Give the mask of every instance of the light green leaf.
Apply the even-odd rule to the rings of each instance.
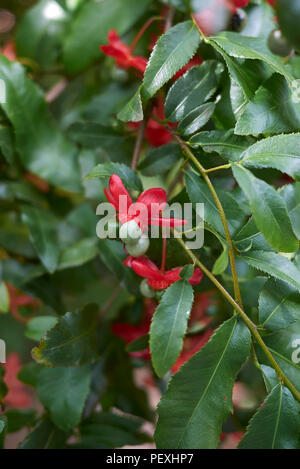
[[[150,335],[150,348],[153,366],[158,376],[162,377],[169,371],[176,361],[181,351],[189,317],[193,302],[193,288],[186,280],[180,280],[168,288],[164,294],[156,310],[151,324]]]
[[[193,57],[201,40],[199,32],[192,21],[187,21],[178,24],[169,29],[158,41],[151,55],[144,75],[144,79],[142,87],[142,97],[149,99],[166,83]]]
[[[62,270],[83,265],[93,259],[99,254],[98,242],[96,238],[86,238],[82,239],[71,246],[62,251],[59,260],[58,270]]]
[[[250,333],[246,326],[238,321],[237,317],[233,317],[221,326],[202,350],[194,355],[173,377],[166,392],[158,406],[159,418],[155,438],[158,448],[187,449],[208,449],[217,448],[223,423],[232,410],[232,390],[235,378],[241,367],[247,358],[250,350]]]
[[[279,193],[271,186],[265,182],[257,178],[249,170],[237,165],[233,165],[233,173],[239,185],[249,200],[255,222],[257,226],[271,246],[275,249],[281,252],[296,252],[299,246],[299,243],[294,234],[285,204]]]
[[[26,337],[27,337],[33,340],[40,341],[44,336],[49,329],[51,329],[57,324],[58,320],[55,316],[39,316],[30,320],[26,325],[26,329],[25,333]]]
[[[1,282],[0,283],[0,313],[8,313],[10,309],[10,299],[8,290],[5,282],[3,281]]]

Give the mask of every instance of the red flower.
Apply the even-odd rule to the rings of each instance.
[[[180,273],[183,267],[179,267],[163,272],[159,270],[159,269],[152,261],[145,257],[136,257],[128,256],[126,260],[124,261],[124,265],[132,268],[135,272],[139,276],[148,280],[148,284],[155,290],[160,290],[168,288],[172,284],[180,279]],[[195,268],[192,276],[189,280],[190,284],[195,285],[200,283],[203,276],[202,272],[199,268]]]
[[[110,30],[108,34],[108,39],[109,45],[104,45],[100,46],[100,50],[106,55],[112,57],[116,60],[116,64],[121,68],[127,69],[132,67],[136,69],[142,73],[144,73],[147,65],[147,60],[143,57],[138,56],[134,56],[132,51],[129,46],[123,43],[120,38],[118,34],[115,30]],[[122,14],[122,12],[119,13]]]
[[[110,177],[109,184],[109,189],[105,188],[104,192],[108,202],[112,204],[118,213],[118,218],[122,224],[131,220],[135,220],[144,231],[147,225],[166,226],[181,226],[185,224],[186,220],[165,218],[160,215],[165,208],[167,203],[167,198],[165,190],[160,188],[154,188],[144,191],[134,204],[128,192],[124,186],[121,179],[118,175],[114,174]]]
[[[11,406],[18,408],[28,408],[31,404],[31,399],[25,391],[24,385],[18,380],[17,376],[21,368],[20,360],[17,353],[11,353],[7,359],[7,363],[3,365],[6,372],[4,377],[4,381],[8,389],[8,393],[5,397],[5,403]]]
[[[38,300],[35,299],[25,294],[23,294],[16,288],[12,285],[8,283],[7,282],[7,286],[10,298],[10,310],[12,315],[18,320],[25,323],[29,320],[21,316],[19,312],[19,307],[24,306],[28,306],[37,307],[39,304]]]
[[[276,0],[266,0],[268,4],[269,3],[274,9],[276,5]]]
[[[250,0],[233,0],[233,3],[236,8],[242,8],[246,6],[250,3]]]
[[[239,443],[243,437],[244,433],[240,431],[235,432],[227,433],[222,433],[220,437],[221,440],[220,449],[236,449]]]
[[[187,337],[184,341],[183,349],[179,357],[174,365],[173,364],[172,371],[173,373],[177,372],[181,366],[185,363],[196,353],[208,342],[213,333],[213,329],[208,329],[200,335]]]
[[[156,307],[156,303],[150,299],[145,299],[145,307],[144,316],[142,322],[138,325],[133,325],[129,323],[117,323],[113,324],[112,328],[112,332],[117,336],[121,338],[128,344],[144,335],[149,333],[151,322],[152,317],[154,313]],[[142,351],[134,352],[130,352],[130,355],[137,358],[142,358],[147,360],[151,359],[150,352],[148,348]]]

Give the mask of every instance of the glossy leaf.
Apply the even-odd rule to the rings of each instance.
[[[179,124],[177,128],[178,132],[184,137],[188,137],[196,132],[206,124],[212,116],[215,109],[215,103],[209,102],[197,107],[187,114],[183,120]]]
[[[236,375],[247,358],[250,350],[250,334],[247,328],[237,320],[237,317],[233,317],[222,325],[202,350],[192,357],[190,361],[186,363],[172,379],[167,390],[158,407],[159,419],[156,431],[155,438],[158,448],[195,449],[211,449],[217,447],[221,431],[222,424],[232,410],[232,389]]]
[[[127,166],[124,164],[109,162],[111,163],[105,163],[97,165],[85,178],[102,178],[109,179],[112,174],[116,174],[119,175],[128,189],[136,190],[140,192],[142,191],[142,184],[137,174]]]
[[[195,66],[175,82],[168,93],[165,104],[165,115],[169,122],[179,122],[190,112],[196,107],[202,104],[212,97],[216,90],[218,85],[218,76],[223,71],[223,67],[215,61],[206,61],[200,66]]]
[[[169,287],[164,294],[156,310],[151,324],[150,335],[150,348],[153,366],[158,376],[162,377],[171,369],[179,355],[183,345],[183,340],[187,329],[187,325],[193,302],[193,288],[186,280],[180,280]]]
[[[121,121],[126,122],[139,122],[143,120],[143,107],[141,98],[141,94],[140,87],[135,94],[130,100],[118,114],[117,116]]]
[[[293,184],[289,184],[282,187],[279,192],[286,204],[287,208],[292,224],[296,236],[300,239],[300,183],[295,183]]]
[[[144,79],[142,89],[142,96],[146,99],[150,99],[166,83],[193,57],[201,40],[200,35],[192,21],[187,21],[178,24],[167,31],[158,41],[151,55],[144,75]]]
[[[233,168],[233,173],[239,185],[249,200],[255,222],[257,226],[271,246],[281,252],[294,252],[299,248],[299,243],[293,232],[291,222],[289,218],[285,204],[279,193],[270,185],[260,179],[256,178],[250,171],[240,166],[235,165]]]

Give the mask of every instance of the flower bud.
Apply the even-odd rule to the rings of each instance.
[[[127,244],[135,244],[138,242],[142,235],[142,231],[141,229],[135,220],[130,220],[132,221],[125,222],[120,228],[119,235],[122,241]]]
[[[142,236],[135,244],[130,243],[130,244],[125,243],[125,247],[127,252],[130,256],[137,257],[143,256],[146,252],[148,249],[150,244],[149,240],[146,236]]]
[[[140,287],[140,291],[143,296],[147,298],[152,298],[154,297],[156,292],[149,286],[148,281],[149,280],[145,279],[141,282]]]

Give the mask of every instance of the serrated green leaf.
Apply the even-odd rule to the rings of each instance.
[[[297,268],[290,260],[285,257],[281,255],[271,251],[255,250],[247,250],[249,251],[240,254],[241,256],[248,264],[257,269],[267,273],[273,277],[277,278],[284,281],[288,283],[300,291],[300,272]]]
[[[259,320],[261,325],[265,328],[272,331],[273,330],[284,328],[297,320],[300,320],[300,293],[294,288],[281,281],[269,280],[265,285],[259,297]]]
[[[239,161],[243,153],[248,147],[254,143],[254,139],[245,137],[241,137],[234,134],[232,130],[226,131],[218,130],[213,131],[203,131],[196,134],[192,136],[189,143],[193,148],[197,148],[201,147],[205,152],[210,153],[215,152],[219,154],[227,160],[234,161]]]
[[[295,134],[280,135],[267,138],[259,141],[243,152],[241,160],[242,165],[248,168],[274,168],[284,173],[288,174],[294,178],[300,180],[300,133]]]
[[[142,97],[149,99],[166,83],[193,57],[201,40],[200,35],[192,21],[187,21],[178,24],[169,29],[158,41],[150,57],[144,76],[142,88]]]
[[[96,330],[98,319],[98,308],[94,305],[89,305],[81,311],[74,313],[67,313],[61,318],[56,326],[48,332],[41,342],[39,346],[33,349],[33,358],[39,363],[49,366],[75,366],[93,362],[96,358],[95,346],[96,336]]]
[[[238,321],[237,317],[233,317],[221,326],[201,351],[194,355],[190,361],[183,365],[179,372],[175,374],[170,383],[167,391],[158,406],[159,418],[155,438],[158,448],[209,449],[216,448],[218,444],[223,422],[232,410],[232,389],[236,375],[247,358],[250,350],[250,333],[246,326]]]
[[[257,178],[249,170],[237,165],[233,165],[233,173],[239,185],[249,200],[255,222],[257,226],[271,246],[275,249],[281,252],[296,252],[299,246],[299,242],[295,237],[285,204],[279,193],[271,186],[265,182]]]
[[[210,42],[212,45],[216,44],[224,50],[228,55],[236,58],[251,59],[255,59],[263,61],[271,67],[276,72],[282,75],[291,83],[294,79],[287,67],[285,67],[280,57],[272,54],[267,45],[264,37],[245,37],[238,33],[227,31],[225,31],[216,36],[210,38]]]
[[[199,106],[208,100],[215,92],[218,86],[219,76],[223,70],[223,66],[215,61],[206,61],[200,66],[195,66],[175,82],[169,91],[165,103],[165,115],[169,122],[179,122],[190,112],[196,107]]]
[[[49,410],[51,419],[55,423],[57,427],[64,431],[70,430],[79,424],[87,396],[89,391],[91,375],[91,369],[89,364],[84,366],[68,367],[46,368],[42,369],[38,377],[37,392],[42,404]]]
[[[164,294],[156,310],[151,324],[150,335],[150,348],[153,366],[158,376],[162,377],[171,369],[179,355],[183,345],[183,340],[187,329],[187,325],[193,301],[193,289],[191,285],[184,280],[180,280],[168,288]]]
[[[52,273],[56,270],[59,258],[59,247],[57,237],[57,222],[52,213],[32,206],[24,205],[22,208],[22,220],[29,230],[31,241],[42,263],[49,272]]]
[[[239,449],[297,449],[299,440],[300,430],[300,425],[299,406],[294,399],[290,391],[286,388],[278,384],[271,392],[265,401],[264,406],[260,408],[251,420],[247,432],[238,446]]]
[[[110,163],[105,163],[97,165],[85,178],[110,178],[111,175],[116,174],[121,177],[125,186],[129,189],[136,190],[140,192],[143,190],[142,184],[140,179],[136,173],[127,166],[125,164],[109,162]]]

